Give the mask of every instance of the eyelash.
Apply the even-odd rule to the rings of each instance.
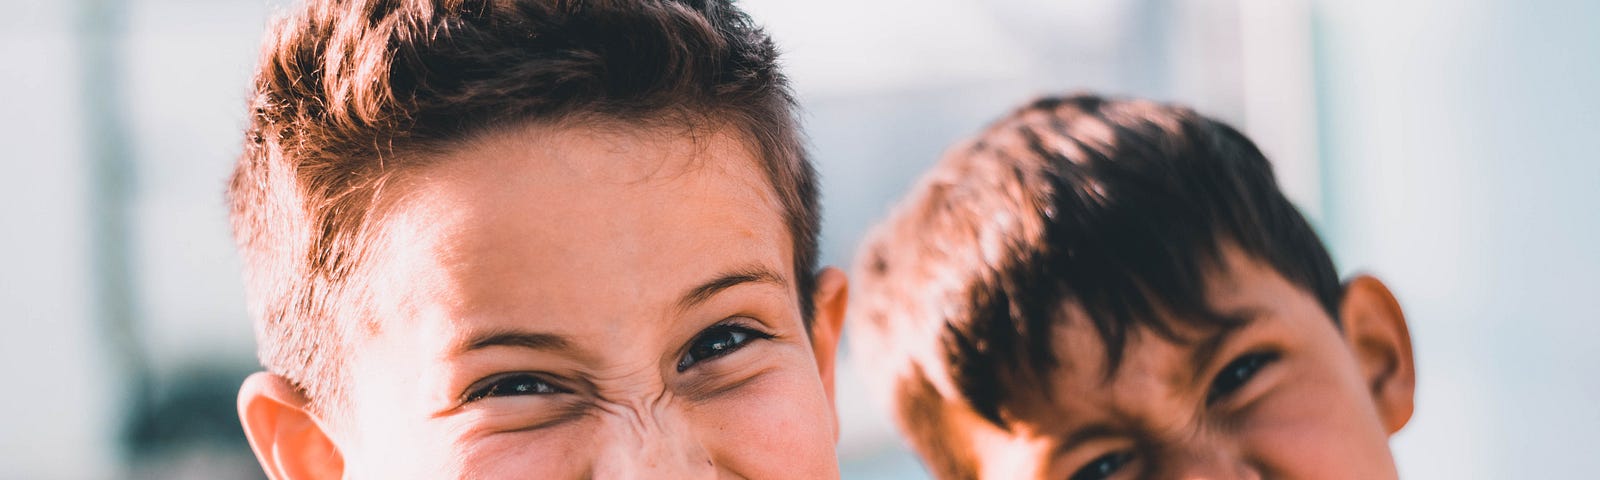
[[[1280,356],[1277,352],[1254,352],[1243,355],[1227,364],[1217,375],[1211,384],[1207,396],[1207,405],[1212,404],[1233,393],[1253,379],[1261,370],[1278,360]]]
[[[487,385],[471,390],[463,399],[464,404],[491,397],[498,397],[532,395],[547,395],[571,392],[536,375],[528,373],[512,373],[489,379]]]
[[[681,356],[676,368],[681,372],[701,362],[718,358],[739,350],[753,341],[774,338],[774,336],[757,330],[732,323],[722,323],[706,329],[691,340],[688,350]],[[529,395],[547,395],[571,392],[534,374],[528,373],[512,373],[489,379],[485,385],[471,390],[462,398],[462,403],[470,403],[484,398]],[[734,342],[730,345],[713,347],[709,352],[701,352],[704,357],[694,358],[697,343],[711,338],[711,335],[719,333],[728,334]]]
[[[1132,461],[1133,454],[1126,452],[1119,452],[1101,456],[1093,460],[1070,476],[1068,480],[1092,480],[1108,478]]]
[[[689,343],[686,350],[677,363],[677,371],[682,372],[701,362],[716,359],[742,349],[752,341],[775,338],[774,336],[757,330],[730,322],[725,322],[706,329],[694,337]],[[699,352],[705,356],[694,358],[699,343],[706,340],[726,340],[731,338],[731,345],[710,347],[709,351]],[[712,338],[717,334],[725,334],[730,338]]]

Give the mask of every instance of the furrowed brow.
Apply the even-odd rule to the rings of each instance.
[[[1217,330],[1193,345],[1190,356],[1190,361],[1194,368],[1194,384],[1204,386],[1210,383],[1207,378],[1202,377],[1206,367],[1216,360],[1217,356],[1230,339],[1239,331],[1245,329],[1259,317],[1259,312],[1252,310],[1244,310],[1215,316],[1207,322],[1218,326]]]

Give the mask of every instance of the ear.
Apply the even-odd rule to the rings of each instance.
[[[1400,306],[1388,288],[1373,276],[1361,275],[1346,282],[1340,308],[1340,319],[1345,339],[1355,354],[1381,419],[1390,434],[1397,432],[1408,423],[1414,409],[1415,371],[1410,334]]]
[[[816,289],[813,295],[814,309],[810,334],[816,361],[830,405],[835,403],[835,372],[837,349],[848,301],[848,279],[843,271],[834,267],[826,267],[817,274]],[[835,431],[837,436],[837,415],[835,415]]]
[[[308,408],[309,403],[302,393],[283,377],[265,372],[257,372],[246,379],[239,393],[238,409],[247,439],[266,473],[273,480],[340,479],[343,475],[343,459],[338,447]]]

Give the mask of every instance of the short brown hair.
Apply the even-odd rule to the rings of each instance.
[[[605,121],[650,125],[731,126],[745,136],[781,202],[793,242],[793,259],[802,312],[810,319],[819,219],[815,174],[806,157],[795,118],[793,97],[777,66],[777,53],[769,37],[726,0],[310,0],[294,13],[280,19],[268,33],[255,77],[246,141],[227,191],[234,233],[243,256],[261,363],[301,387],[316,406],[339,397],[347,339],[378,326],[359,307],[365,292],[351,279],[361,268],[381,190],[398,171],[423,160],[396,152],[436,152],[479,132],[519,123]]]
[[[851,317],[858,349],[880,376],[897,406],[901,427],[940,479],[974,478],[975,459],[953,440],[961,433],[941,430],[947,422],[927,416],[970,415],[1007,431],[1008,390],[1035,384],[1057,364],[1052,333],[1067,305],[1081,306],[1107,349],[1109,376],[1118,368],[1128,334],[1137,328],[1175,339],[1173,320],[1216,328],[1239,321],[1210,313],[1205,300],[1205,272],[1218,265],[1222,244],[1235,245],[1312,294],[1334,319],[1341,288],[1331,258],[1311,226],[1280,191],[1267,158],[1239,131],[1180,106],[1079,96],[1042,98],[1008,115],[971,140],[951,150],[865,242],[857,259]]]

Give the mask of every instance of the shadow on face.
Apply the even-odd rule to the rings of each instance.
[[[964,421],[981,478],[1068,478],[1076,480],[1138,478],[1231,479],[1237,478],[1376,479],[1397,477],[1386,439],[1405,424],[1411,413],[1414,376],[1409,337],[1399,307],[1382,283],[1368,276],[1347,282],[1337,324],[1311,294],[1284,279],[1268,265],[1231,248],[1224,248],[1220,267],[1207,276],[1207,307],[1216,315],[1240,320],[1235,325],[1203,329],[1172,318],[1161,323],[1175,326],[1171,336],[1144,329],[1131,331],[1119,366],[1108,365],[1108,350],[1080,307],[1069,305],[1053,334],[1060,366],[1036,380],[1011,378],[1005,413],[1007,430],[972,417]]]

